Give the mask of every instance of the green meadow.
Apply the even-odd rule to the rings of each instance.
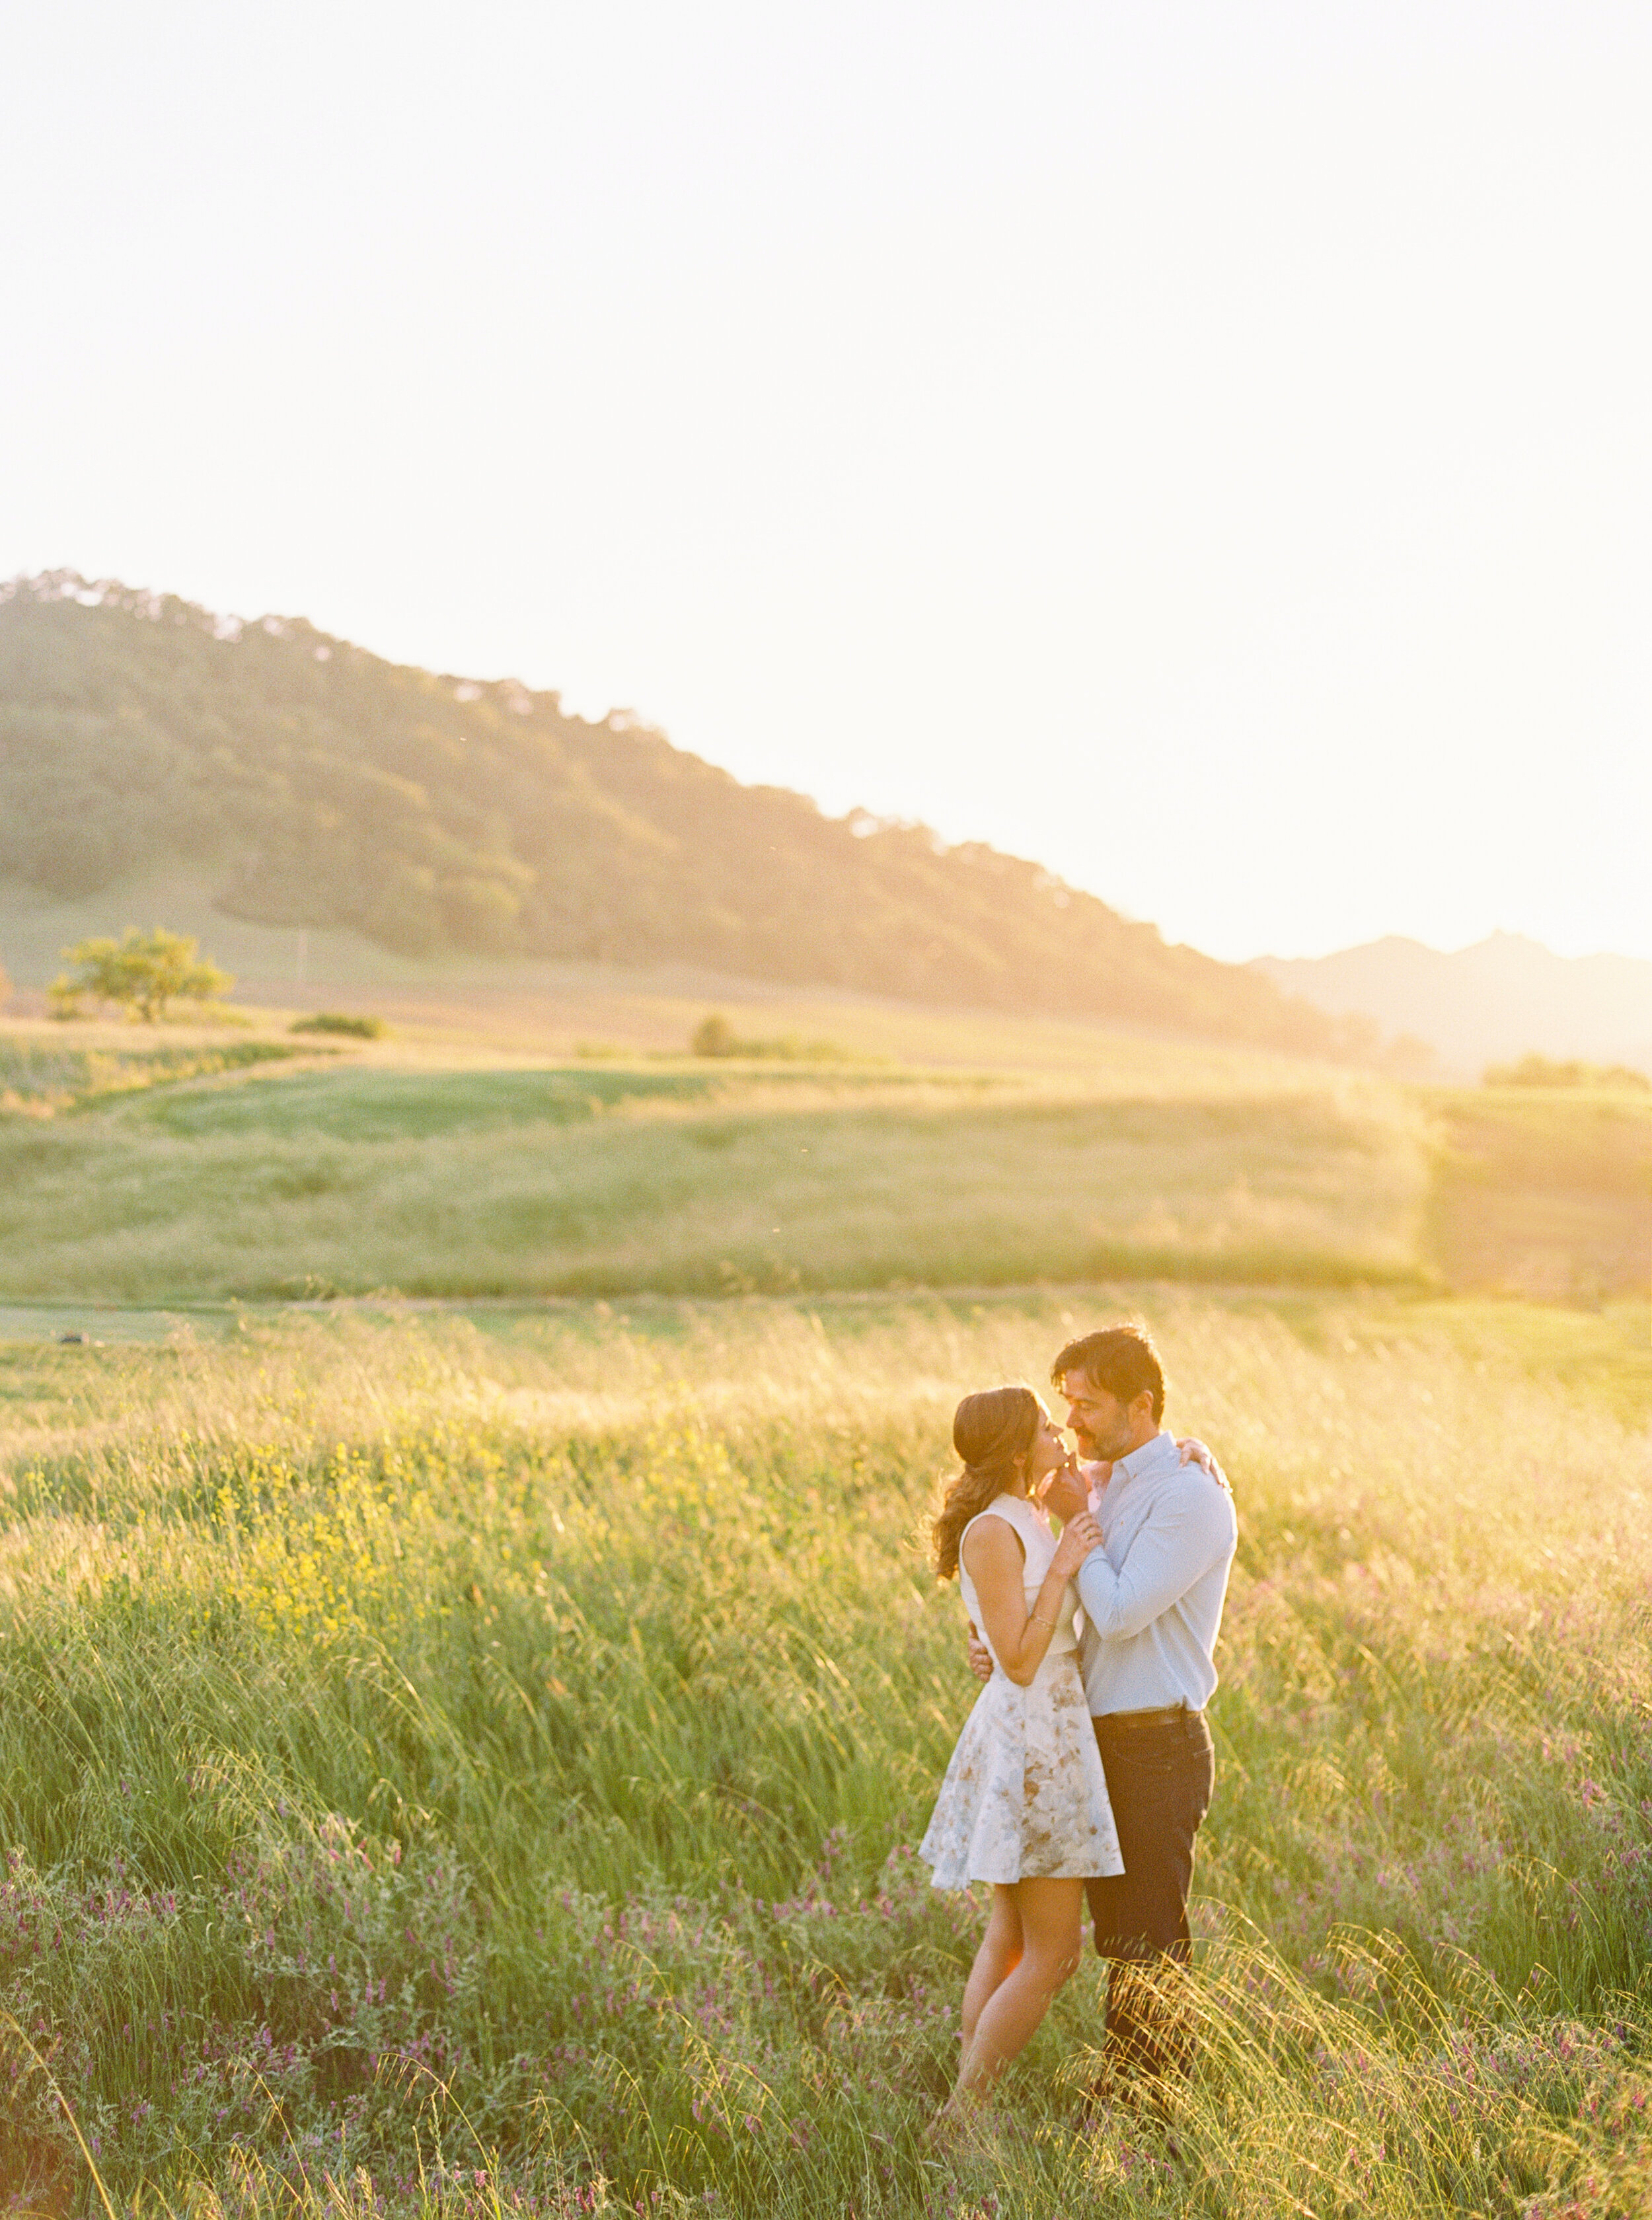
[[[1206,1277],[1345,1281],[1409,1275],[1422,1197],[1418,1153],[1403,1113],[1381,1102],[1318,1093],[1210,1102],[1086,1099],[984,1079],[596,1069],[533,1072],[329,1071],[187,1092],[155,1089],[76,1117],[17,1122],[0,1132],[0,1294],[58,1293],[148,1303],[375,1291],[438,1295],[684,1293],[1012,1282],[1167,1270]]]
[[[0,1058],[0,2192],[16,2213],[90,2214],[901,2216],[1623,2216],[1652,2202],[1651,1355],[1643,1281],[1652,1120],[1632,1098],[1406,1088],[1341,1069],[1098,1035],[1007,1054],[802,1064],[497,1053],[471,1038],[312,1047],[259,1028],[9,1030]],[[1144,1315],[1166,1350],[1175,1424],[1219,1445],[1237,1493],[1243,1530],[1213,1714],[1220,1774],[1198,1880],[1200,2067],[1156,2114],[1088,2106],[1103,1990],[1093,1961],[1070,1984],[976,2142],[937,2150],[923,2132],[950,2076],[958,1995],[982,1907],[932,1893],[911,1849],[970,1700],[957,1596],[926,1576],[917,1533],[959,1394],[1004,1376],[1038,1380],[1075,1325]]]
[[[1410,1088],[1338,1068],[1095,1035],[1089,1062],[965,1063],[723,1063],[668,1056],[496,1060],[406,1044],[362,1052],[257,1038],[140,1046],[124,1027],[88,1048],[16,1027],[0,1044],[0,1296],[163,1305],[378,1293],[450,1298],[730,1293],[1054,1283],[1114,1275],[1249,1284],[1486,1288],[1592,1300],[1643,1285],[1652,1243],[1652,1100],[1530,1091]]]

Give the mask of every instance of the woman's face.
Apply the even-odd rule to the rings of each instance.
[[[1044,1480],[1068,1462],[1069,1451],[1063,1435],[1047,1414],[1044,1413],[1025,1457],[1023,1470],[1028,1494],[1034,1496],[1038,1493]]]

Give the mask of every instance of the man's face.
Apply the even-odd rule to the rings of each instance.
[[[1128,1454],[1141,1440],[1141,1420],[1150,1413],[1151,1395],[1144,1394],[1127,1405],[1082,1371],[1070,1371],[1062,1375],[1062,1394],[1068,1406],[1068,1423],[1076,1439],[1078,1456],[1084,1462],[1114,1461]]]

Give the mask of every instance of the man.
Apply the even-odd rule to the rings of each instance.
[[[1105,2055],[1115,2073],[1156,2074],[1176,2061],[1184,2047],[1156,2001],[1169,1968],[1191,1955],[1188,1908],[1196,1833],[1208,1807],[1214,1780],[1213,1747],[1203,1711],[1218,1682],[1213,1656],[1237,1534],[1232,1499],[1219,1475],[1183,1458],[1175,1438],[1161,1426],[1164,1406],[1163,1369],[1149,1336],[1124,1325],[1069,1341],[1053,1363],[1051,1379],[1065,1400],[1080,1462],[1111,1466],[1093,1494],[1082,1470],[1055,1475],[1044,1501],[1063,1521],[1090,1507],[1103,1537],[1075,1577],[1087,1624],[1082,1657],[1085,1688],[1108,1786],[1125,1872],[1088,1882],[1097,1951],[1111,1961]]]

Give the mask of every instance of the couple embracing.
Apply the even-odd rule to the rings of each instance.
[[[960,2069],[947,2111],[957,2113],[982,2100],[1003,2066],[1025,2045],[1080,1958],[1082,1909],[1088,1896],[1097,1950],[1110,1961],[1103,2083],[1121,2087],[1175,2063],[1183,2047],[1162,1999],[1164,1974],[1191,1951],[1187,1911],[1195,1839],[1213,1790],[1213,1748],[1203,1711],[1217,1683],[1213,1659],[1237,1532],[1231,1492],[1207,1450],[1162,1431],[1165,1378],[1150,1338],[1123,1325],[1069,1341],[1051,1366],[1077,1450],[1070,1453],[1040,1399],[1027,1387],[1002,1387],[964,1398],[954,1417],[953,1444],[963,1468],[948,1484],[930,1528],[937,1575],[957,1577],[971,1624],[970,1663],[986,1683],[958,1742],[920,1850],[939,1888],[993,1885],[992,1915],[964,1988]]]

